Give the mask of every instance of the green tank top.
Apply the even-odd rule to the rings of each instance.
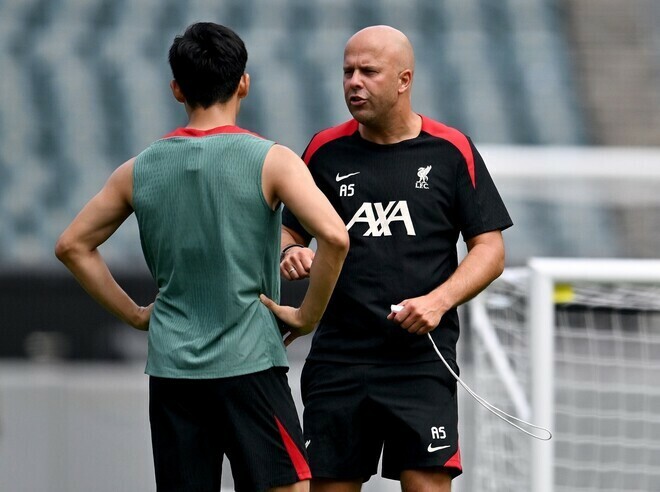
[[[134,165],[133,201],[145,259],[159,290],[149,325],[146,373],[153,376],[173,378],[220,378],[252,373],[276,366],[287,366],[286,353],[274,315],[258,300],[261,292],[280,302],[279,256],[281,212],[271,210],[263,195],[261,175],[265,156],[274,143],[234,126],[224,126],[206,131],[182,128],[157,141],[137,156]]]

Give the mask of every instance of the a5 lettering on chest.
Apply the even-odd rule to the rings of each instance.
[[[355,183],[350,181],[345,181],[360,174],[360,170],[355,172],[337,172],[335,177],[335,181],[339,188],[339,197],[349,197],[354,196],[355,192]]]
[[[351,182],[343,182],[346,180],[360,174],[360,172],[342,173],[338,172],[335,177],[335,180],[338,186],[338,192],[340,197],[351,197],[355,195],[355,188],[356,184]],[[415,180],[410,180],[410,177],[408,177],[412,186],[414,182],[414,188],[418,190],[429,190],[429,175],[432,170],[432,166],[430,165],[419,167],[416,172]],[[405,179],[404,177],[398,177],[398,179]],[[405,186],[405,181],[400,183]]]
[[[341,184],[339,187],[339,196],[342,197],[350,197],[354,196],[355,192],[355,186],[354,182],[349,184]]]
[[[336,168],[326,174],[326,181],[335,194],[335,203],[347,223],[347,230],[366,237],[386,237],[394,234],[417,235],[414,219],[410,210],[425,210],[433,194],[431,190],[433,166],[429,164],[399,165],[395,166],[391,163],[365,161],[351,166],[344,165],[338,171]]]
[[[415,236],[416,234],[407,200],[385,200],[383,201],[364,201],[353,214],[347,225],[349,232],[354,226],[364,228],[363,236],[370,237],[392,236],[392,223],[401,222],[408,236]],[[378,190],[382,188],[387,177],[383,176],[379,173],[368,173],[364,176],[358,176],[362,172],[337,172],[335,178],[340,199],[354,197],[359,183],[360,188],[367,191],[374,197],[379,195]],[[394,178],[398,187],[402,177],[398,176]],[[366,177],[372,178],[366,184],[362,178]],[[368,197],[359,195],[355,198],[364,199]],[[415,185],[411,182],[410,189]],[[362,232],[360,229],[354,232]]]

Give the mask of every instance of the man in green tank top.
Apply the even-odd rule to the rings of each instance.
[[[240,104],[249,92],[250,77],[245,71],[247,52],[241,38],[226,27],[210,23],[196,23],[175,39],[169,51],[173,96],[184,105],[190,122],[160,139],[115,170],[99,193],[91,199],[60,237],[55,252],[89,294],[105,308],[132,327],[148,331],[149,346],[146,370],[150,377],[150,416],[157,491],[219,491],[222,458],[229,457],[236,491],[307,491],[310,475],[300,425],[286,377],[287,363],[284,345],[313,330],[325,310],[348,249],[348,237],[345,226],[298,157],[291,150],[236,126]],[[158,297],[149,307],[138,306],[116,282],[97,248],[135,211],[145,260],[158,287]],[[279,264],[281,204],[286,204],[318,242],[307,292],[299,308],[279,306]],[[288,336],[283,342],[280,325],[287,326]]]

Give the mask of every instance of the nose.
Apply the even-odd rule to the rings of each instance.
[[[356,70],[351,73],[350,78],[348,75],[347,78],[346,84],[347,83],[349,87],[361,87],[362,85],[360,74],[358,70]]]

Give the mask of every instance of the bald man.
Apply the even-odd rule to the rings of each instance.
[[[431,337],[456,373],[456,345],[459,334],[458,306],[476,295],[503,272],[504,246],[501,231],[513,224],[480,155],[469,138],[459,131],[412,111],[411,92],[414,75],[413,47],[403,33],[386,25],[364,28],[349,39],[344,51],[343,78],[345,100],[353,120],[315,134],[302,156],[320,189],[325,193],[347,226],[352,246],[326,312],[314,336],[302,377],[305,439],[313,477],[313,492],[354,492],[376,472],[382,450],[382,476],[401,481],[403,491],[450,491],[452,478],[462,473],[457,428],[456,382],[439,359],[427,335]],[[280,270],[285,279],[307,278],[314,253],[308,246],[311,237],[289,211],[285,209]],[[467,244],[468,253],[459,265],[456,244],[460,233]]]

